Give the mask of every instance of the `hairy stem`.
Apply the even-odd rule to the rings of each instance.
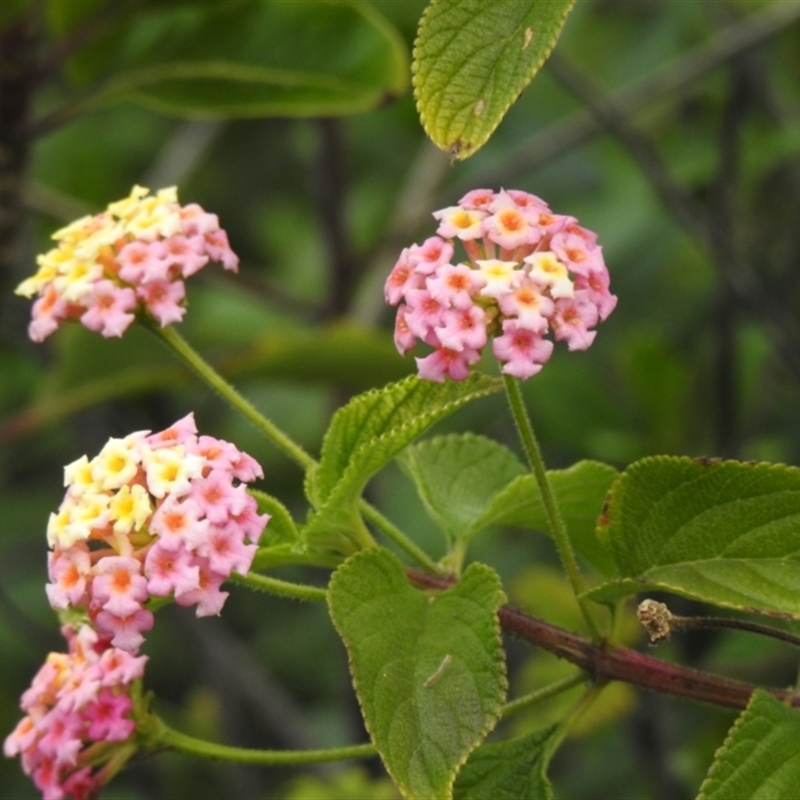
[[[274,765],[294,765],[346,760],[371,757],[376,754],[375,746],[368,744],[316,750],[289,750],[285,751],[263,750],[227,746],[199,739],[172,729],[157,717],[152,717],[152,728],[148,733],[148,746],[153,749],[166,748],[197,756],[247,764]]]
[[[287,598],[315,602],[325,602],[327,595],[326,589],[313,586],[286,581],[250,572],[245,576],[232,573],[229,579],[239,584],[257,590]]]
[[[194,370],[199,377],[220,395],[233,407],[241,413],[279,448],[303,468],[307,469],[315,464],[314,458],[262,414],[231,385],[218,374],[188,343],[172,326],[162,328],[145,317],[142,322],[153,332],[188,365]]]
[[[659,692],[736,709],[745,709],[756,686],[690,668],[668,663],[626,648],[612,646],[607,642],[598,643],[505,605],[498,613],[500,624],[504,630],[573,663],[589,674],[596,681],[618,680]],[[452,580],[409,570],[409,578],[419,587],[445,589],[454,585]],[[782,702],[800,708],[800,695],[790,690],[769,689]]]
[[[528,709],[581,684],[591,679],[585,672],[579,671],[574,674],[505,704],[502,710],[503,717]]]
[[[518,380],[511,376],[503,375],[507,395],[512,415],[518,431],[522,445],[535,478],[550,525],[550,529],[561,559],[589,630],[596,642],[602,638],[593,615],[586,600],[581,600],[580,595],[586,590],[577,562],[558,504],[548,478],[540,448],[522,397]]]

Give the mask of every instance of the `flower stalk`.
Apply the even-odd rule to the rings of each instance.
[[[550,529],[562,562],[588,628],[593,638],[598,642],[602,637],[587,601],[581,598],[582,593],[586,590],[558,503],[549,481],[539,445],[523,400],[518,380],[508,375],[503,375],[504,382],[511,412],[526,456],[535,478],[550,525]]]

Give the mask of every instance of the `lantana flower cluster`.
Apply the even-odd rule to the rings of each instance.
[[[420,378],[436,381],[465,379],[491,337],[492,349],[504,373],[524,379],[538,373],[553,351],[553,339],[566,342],[569,350],[588,349],[596,336],[595,326],[613,311],[617,298],[609,292],[609,275],[594,233],[580,226],[574,217],[555,214],[543,200],[527,192],[512,190],[478,190],[470,191],[457,205],[433,213],[439,224],[437,235],[403,250],[385,285],[386,302],[398,306],[394,341],[401,354],[409,352],[420,341],[435,349],[428,355],[416,359]],[[467,259],[454,259],[456,239],[460,240]]]
[[[4,742],[5,757],[20,756],[24,772],[29,775],[46,800],[76,799],[97,797],[101,787],[111,776],[106,773],[113,768],[115,760],[124,762],[123,743],[134,735],[135,724],[130,715],[133,708],[131,690],[133,681],[142,677],[147,657],[134,655],[112,646],[86,624],[77,629],[67,625],[61,629],[70,646],[67,653],[51,653],[22,697],[21,706],[25,715]],[[104,765],[94,769],[98,761]]]
[[[220,228],[217,216],[206,212],[198,205],[179,206],[176,187],[162,189],[152,196],[145,187],[135,186],[128,198],[109,204],[105,212],[80,219],[53,234],[58,246],[37,258],[38,272],[17,286],[16,293],[31,298],[37,296],[28,331],[31,339],[39,343],[55,331],[62,322],[77,318],[85,327],[106,337],[120,337],[142,310],[146,310],[163,327],[181,320],[185,313],[185,280],[210,262],[220,262],[226,270],[238,270],[238,258],[230,247],[226,232]]]
[[[219,588],[232,573],[247,574],[269,515],[258,515],[256,502],[247,492],[244,484],[264,476],[257,462],[231,444],[209,436],[199,436],[191,413],[162,433],[137,432],[122,439],[111,439],[94,459],[82,458],[65,467],[66,495],[57,513],[51,514],[47,532],[49,546],[47,595],[54,610],[79,609],[86,612],[99,635],[109,637],[112,646],[135,654],[153,623],[153,613],[145,606],[150,599],[172,597],[180,606],[196,606],[196,616],[218,615],[228,595]]]

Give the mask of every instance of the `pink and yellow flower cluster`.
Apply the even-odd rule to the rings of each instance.
[[[23,768],[48,800],[92,798],[135,751],[132,690],[134,681],[142,677],[146,658],[137,654],[147,632],[154,624],[148,601],[171,597],[181,606],[196,606],[196,616],[218,615],[228,595],[219,586],[234,572],[246,574],[269,516],[257,514],[257,502],[248,494],[244,485],[264,475],[258,462],[229,443],[209,436],[199,436],[191,413],[163,432],[137,432],[122,439],[111,439],[94,459],[82,457],[65,468],[66,495],[57,513],[51,514],[46,535],[50,546],[46,591],[52,607],[75,621],[61,628],[69,643],[69,653],[51,653],[22,699],[23,718],[4,743],[6,757],[21,756]]]
[[[613,311],[617,298],[609,292],[609,276],[595,234],[579,225],[574,217],[554,214],[543,200],[525,191],[473,190],[456,205],[433,213],[439,224],[437,235],[403,250],[385,285],[386,302],[398,306],[394,343],[403,355],[420,341],[435,349],[429,355],[416,359],[420,378],[437,381],[465,379],[489,340],[504,373],[524,379],[538,373],[553,351],[553,339],[566,341],[570,350],[588,349],[597,333],[593,328]],[[460,240],[467,257],[462,261],[454,258],[454,240]]]
[[[247,574],[257,548],[256,543],[270,517],[257,514],[257,503],[247,492],[244,484],[264,475],[257,462],[230,443],[198,434],[191,414],[160,433],[139,432],[122,439],[111,439],[93,460],[83,457],[65,468],[66,495],[57,513],[51,514],[47,534],[50,547],[47,594],[53,609],[83,609],[100,635],[109,637],[112,645],[135,654],[143,641],[142,632],[153,627],[153,614],[145,606],[151,598],[173,597],[180,606],[196,606],[197,616],[218,615],[228,595],[219,588],[232,572]]]
[[[4,742],[5,757],[20,756],[23,768],[47,800],[76,799],[97,797],[102,786],[111,776],[103,773],[113,769],[114,761],[107,757],[134,734],[135,725],[130,715],[134,705],[130,695],[132,682],[142,677],[147,657],[134,655],[112,646],[86,624],[77,629],[67,625],[61,629],[68,641],[69,653],[51,653],[22,697],[21,706],[25,715]],[[98,771],[93,769],[95,759],[107,758],[105,766]]]
[[[163,327],[181,320],[184,314],[185,280],[210,262],[220,262],[226,270],[238,270],[238,258],[231,249],[225,231],[220,228],[217,216],[206,212],[198,205],[179,206],[176,187],[162,189],[152,196],[146,188],[135,186],[128,198],[109,204],[105,212],[80,219],[52,235],[59,245],[37,258],[38,272],[18,285],[16,293],[29,298],[37,297],[28,331],[31,339],[40,343],[68,319],[78,319],[85,327],[106,337],[119,337],[144,309]]]

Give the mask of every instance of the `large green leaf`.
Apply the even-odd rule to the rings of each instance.
[[[800,616],[800,469],[777,465],[654,457],[633,464],[619,478],[612,489],[606,522],[600,533],[609,543],[623,581],[611,582],[590,593],[591,598],[608,602],[626,594],[646,590],[664,590],[725,607]]]
[[[756,689],[747,707],[734,724],[721,748],[717,751],[713,764],[700,790],[698,800],[772,800],[797,797],[800,784],[800,713],[795,709],[787,707],[766,691]]]
[[[330,583],[328,597],[332,619],[346,646],[355,687],[366,726],[390,774],[406,797],[427,800],[451,797],[456,771],[498,721],[506,690],[505,663],[496,611],[505,599],[497,574],[486,565],[470,564],[457,586],[436,595],[411,587],[397,558],[387,551],[376,548],[359,552],[337,570]]]
[[[616,574],[616,569],[606,544],[596,536],[597,520],[601,513],[606,495],[618,473],[612,466],[589,460],[579,462],[565,470],[549,470],[548,476],[574,547],[579,554],[603,574],[608,576]],[[497,494],[481,518],[476,521],[476,527],[507,526],[539,529],[550,534],[550,524],[534,476],[528,474],[516,478],[501,492]]]
[[[101,90],[87,101],[92,105],[126,98],[164,113],[193,118],[338,115],[366,111],[402,94],[406,89],[408,66],[406,48],[398,32],[372,5],[348,0],[284,0],[275,3],[258,0],[229,0],[223,3],[174,3],[145,5],[105,46],[105,53],[117,56],[104,65],[111,73]]]
[[[414,49],[413,80],[420,118],[427,133],[437,146],[459,159],[469,157],[486,142],[511,105],[537,72],[553,48],[574,0],[458,0],[432,0],[421,20]]]
[[[435,423],[470,401],[502,389],[502,381],[475,373],[464,381],[439,383],[421,380],[414,376],[381,389],[362,394],[337,411],[324,438],[319,466],[308,473],[307,490],[309,498],[318,510],[302,533],[308,543],[318,547],[347,548],[356,519],[358,499],[368,480],[402,450]]]
[[[450,539],[468,538],[478,532],[475,523],[482,518],[495,496],[517,477],[526,473],[526,469],[513,452],[496,441],[469,433],[437,437],[417,444],[404,450],[398,459],[401,466],[413,481],[430,515]]]
[[[456,800],[532,800],[553,800],[553,793],[546,772],[552,749],[553,736],[556,725],[503,742],[482,745],[473,752],[457,776],[453,795]]]

